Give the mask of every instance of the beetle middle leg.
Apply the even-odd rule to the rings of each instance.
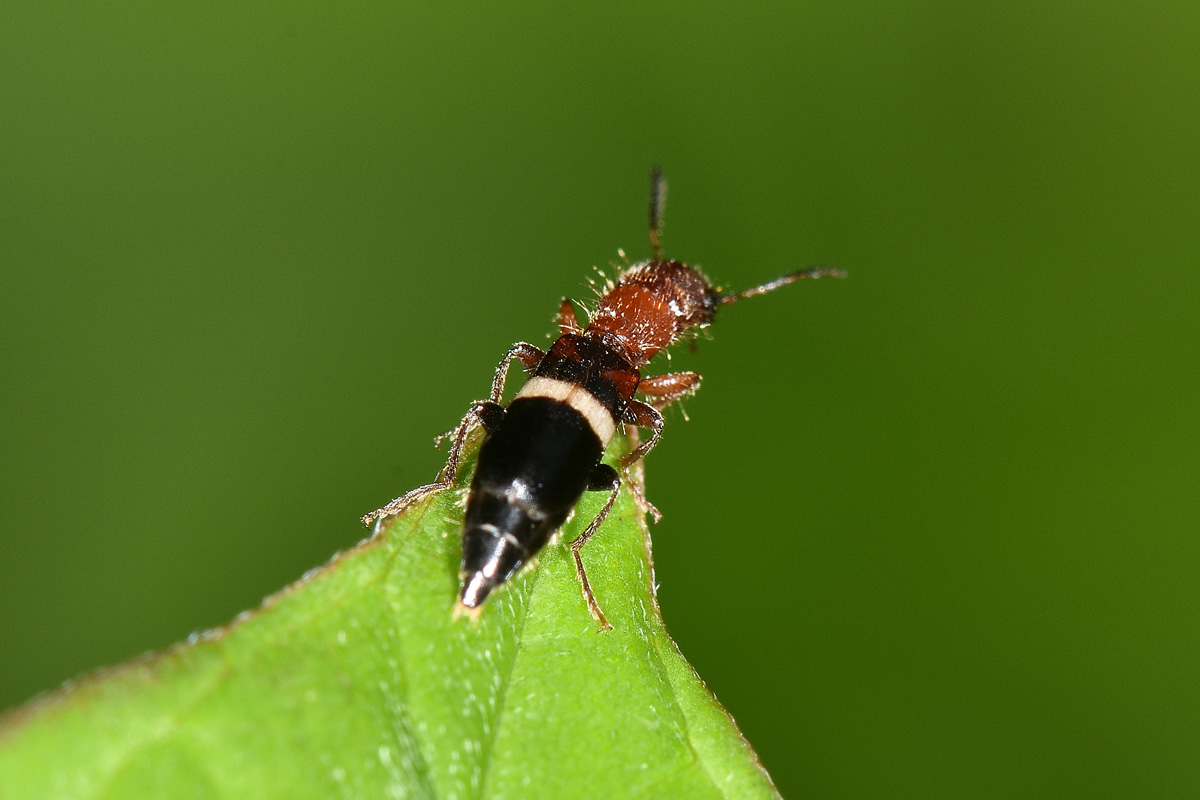
[[[509,366],[514,359],[520,360],[524,369],[531,376],[545,355],[544,351],[534,345],[524,342],[518,342],[512,346],[501,361],[495,374],[489,398],[490,402],[497,404],[502,401]]]
[[[504,416],[504,408],[490,401],[479,401],[473,405],[455,429],[439,438],[451,438],[452,442],[447,461],[433,483],[419,487],[392,501],[387,505],[365,515],[362,519],[364,525],[370,525],[372,521],[395,515],[428,496],[453,486],[456,477],[461,454],[471,427],[477,422],[490,432]]]
[[[488,402],[498,406],[502,401],[508,373],[509,367],[513,360],[519,360],[528,375],[532,375],[545,354],[542,350],[531,344],[524,342],[518,342],[512,346],[503,358],[498,366],[493,379]],[[435,447],[440,446],[441,442],[456,435],[459,427],[434,437]]]
[[[535,346],[524,342],[518,342],[511,347],[499,364],[493,380],[488,400],[475,402],[456,428],[435,438],[435,446],[448,437],[452,442],[447,461],[434,482],[417,488],[394,500],[385,506],[363,516],[363,525],[370,525],[373,520],[382,519],[399,513],[423,498],[453,486],[462,452],[471,427],[477,422],[490,432],[504,416],[504,408],[500,405],[503,395],[509,366],[514,359],[520,361],[527,373],[532,373],[545,355],[543,351]]]
[[[635,425],[652,431],[651,437],[622,461],[622,469],[628,478],[631,466],[646,455],[660,440],[664,424],[661,409],[697,391],[701,381],[701,375],[690,371],[646,377],[639,385],[638,391],[650,401],[646,403],[635,400],[628,405],[625,414],[625,420]],[[648,499],[638,482],[630,479],[631,490],[642,507],[651,514],[655,522],[660,521],[662,515]]]
[[[652,435],[621,461],[621,470],[630,480],[630,486],[635,498],[645,511],[651,514],[656,523],[661,520],[662,514],[648,499],[637,481],[633,480],[629,473],[630,468],[647,454],[660,440],[664,424],[663,417],[655,407],[633,399],[626,408],[623,420],[642,428],[646,428],[652,431]]]
[[[619,492],[621,481],[617,471],[607,464],[598,464],[589,476],[588,491],[595,491],[608,489],[610,493],[603,506],[582,534],[571,543],[570,547],[580,581],[585,601],[591,614],[600,624],[602,630],[611,630],[612,626],[605,617],[594,595],[580,556],[580,550],[596,532],[609,513]]]

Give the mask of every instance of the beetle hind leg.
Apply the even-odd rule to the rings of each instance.
[[[600,630],[611,630],[613,626],[607,620],[593,592],[580,556],[580,551],[597,531],[608,515],[617,497],[621,484],[620,476],[610,465],[599,464],[594,469],[589,479],[588,491],[609,490],[609,495],[599,512],[580,536],[571,542],[570,546],[584,598],[590,613],[600,625]]]

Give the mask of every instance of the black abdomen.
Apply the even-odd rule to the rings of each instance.
[[[603,450],[600,440],[582,414],[563,401],[545,397],[518,397],[509,405],[500,424],[484,439],[470,490],[464,526],[462,569],[464,577],[461,601],[464,606],[476,609],[493,589],[509,578],[521,565],[540,550],[554,532],[562,525],[586,488],[591,471],[600,460]]]

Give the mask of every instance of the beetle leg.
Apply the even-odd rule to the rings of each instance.
[[[630,480],[631,491],[641,506],[652,515],[656,523],[661,520],[661,512],[647,499],[638,482],[632,479],[629,473],[630,468],[647,454],[660,440],[664,424],[663,416],[651,405],[632,399],[625,410],[624,420],[639,427],[650,429],[652,436],[621,461],[621,469]]]
[[[539,348],[524,342],[518,342],[512,346],[501,361],[496,371],[488,400],[475,402],[456,428],[435,438],[435,446],[448,438],[453,440],[447,461],[434,482],[415,489],[363,517],[364,525],[397,514],[425,497],[452,486],[456,477],[459,461],[468,434],[473,424],[479,423],[488,431],[493,430],[504,416],[504,409],[500,404],[503,395],[508,369],[514,359],[520,360],[526,371],[532,373],[545,355]]]
[[[606,619],[593,593],[580,556],[580,550],[596,532],[609,513],[619,492],[621,481],[617,471],[607,464],[597,464],[589,478],[588,490],[593,491],[608,489],[611,493],[596,516],[581,535],[571,543],[570,547],[585,600],[591,614],[600,624],[602,630],[612,629],[612,625]]]
[[[498,366],[493,382],[489,399],[493,403],[499,404],[502,400],[508,369],[514,359],[520,360],[526,372],[531,375],[545,356],[545,352],[533,345],[525,342],[518,342],[511,347]]]
[[[387,505],[365,515],[362,519],[364,525],[370,525],[373,520],[381,520],[399,513],[425,497],[451,487],[455,481],[462,451],[471,427],[476,423],[481,424],[487,431],[493,430],[503,417],[505,412],[504,408],[495,403],[487,401],[480,401],[473,404],[458,426],[452,431],[438,438],[449,438],[453,440],[447,460],[434,483],[419,487],[392,501]]]
[[[697,391],[701,382],[701,376],[694,372],[678,372],[647,377],[641,381],[637,391],[649,399],[649,404],[660,411],[667,406],[676,401]]]
[[[656,446],[660,439],[664,425],[664,420],[660,412],[654,406],[632,399],[627,405],[624,415],[624,421],[652,431],[651,437],[623,459],[622,466],[627,467],[643,458]]]
[[[560,305],[557,319],[560,335],[579,334],[582,330],[577,319],[572,301],[567,298],[563,298]]]

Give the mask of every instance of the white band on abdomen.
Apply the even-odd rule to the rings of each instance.
[[[563,401],[582,415],[600,441],[602,447],[607,447],[615,432],[616,423],[610,411],[594,395],[581,385],[547,377],[535,377],[528,380],[518,393],[514,399],[525,397],[542,397]]]

